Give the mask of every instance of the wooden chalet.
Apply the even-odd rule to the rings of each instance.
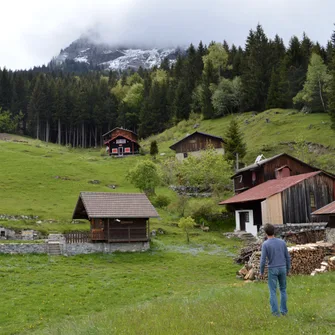
[[[209,147],[213,147],[218,153],[224,154],[224,140],[220,137],[200,132],[197,131],[192,134],[185,137],[179,141],[169,147],[176,152],[176,159],[182,160],[190,155],[194,155],[197,156],[201,154],[201,150],[205,150]]]
[[[120,156],[138,154],[140,146],[138,142],[138,138],[137,134],[132,131],[126,129],[120,128],[114,128],[108,132],[103,135],[104,143],[107,147],[109,154],[113,156]]]
[[[312,213],[312,217],[316,219],[316,221],[319,221],[328,222],[328,227],[333,228],[335,228],[335,201],[333,201],[333,202],[317,210]]]
[[[144,242],[149,241],[149,218],[160,217],[145,194],[137,193],[116,193],[94,192],[81,192],[73,214],[73,219],[85,219],[90,221],[90,237],[92,242],[105,242],[109,243],[126,242]]]
[[[285,153],[280,154],[267,159],[257,159],[255,163],[238,170],[236,172],[232,177],[234,184],[235,195],[265,182],[269,180],[285,178],[286,177],[318,171],[318,169],[296,158]]]
[[[278,224],[297,223],[307,223],[312,221],[311,213],[319,209],[335,200],[335,176],[321,171],[315,171],[308,173],[285,177],[278,179],[272,179],[264,182],[232,197],[224,201],[220,202],[220,205],[229,205],[235,210],[236,230],[247,231],[256,236],[260,226],[266,223]]]

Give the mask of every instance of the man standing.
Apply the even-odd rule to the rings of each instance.
[[[274,237],[275,227],[271,224],[265,224],[264,229],[268,239],[263,243],[262,247],[260,267],[260,274],[261,278],[264,278],[264,272],[266,260],[268,260],[268,285],[270,293],[270,301],[271,311],[273,315],[278,316],[288,314],[287,305],[286,282],[286,277],[290,269],[290,258],[285,241]],[[278,304],[276,292],[277,288],[277,282],[279,282],[280,296],[280,314],[278,308]]]

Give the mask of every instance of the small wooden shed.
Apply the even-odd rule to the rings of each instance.
[[[209,147],[213,147],[218,153],[224,154],[224,140],[220,137],[196,131],[170,146],[170,148],[176,152],[176,157],[178,160],[182,160],[190,155],[198,156],[201,154],[201,150],[205,150]]]
[[[139,193],[120,193],[98,192],[81,192],[78,199],[73,215],[72,219],[85,219],[90,221],[91,240],[94,242],[105,242],[109,243],[126,242],[144,242],[149,241],[149,218],[159,217],[157,212],[145,194]]]
[[[335,228],[335,200],[327,205],[317,210],[312,213],[313,218],[316,218],[318,222],[319,221],[328,222],[328,227],[333,228]]]

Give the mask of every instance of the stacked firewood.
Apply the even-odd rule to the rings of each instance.
[[[320,265],[320,267],[315,269],[316,270],[312,271],[311,275],[314,276],[317,274],[326,272],[331,271],[335,271],[335,256],[329,257],[331,256],[326,256]]]
[[[291,260],[291,274],[311,274],[311,272],[320,266],[326,256],[331,256],[335,255],[335,245],[330,243],[322,242],[318,242],[316,243],[308,244],[291,247],[288,248]],[[256,250],[250,257],[248,261],[240,271],[238,271],[237,276],[245,280],[253,280],[259,277],[260,264],[261,252]],[[327,265],[329,270],[333,269],[333,264],[331,260],[331,265]],[[267,268],[265,268],[265,279],[267,276]],[[328,257],[329,259],[333,259],[335,257]]]
[[[239,255],[234,259],[236,263],[240,264],[244,264],[249,261],[250,257],[252,256],[255,251],[260,251],[261,249],[261,242],[257,242],[250,244],[243,248],[241,248]]]

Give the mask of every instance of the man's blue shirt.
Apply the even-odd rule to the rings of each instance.
[[[268,259],[268,268],[282,267],[286,267],[288,273],[290,269],[290,258],[286,244],[286,242],[280,239],[276,238],[270,238],[262,244],[262,249],[260,267],[260,274],[264,274],[266,259]]]

